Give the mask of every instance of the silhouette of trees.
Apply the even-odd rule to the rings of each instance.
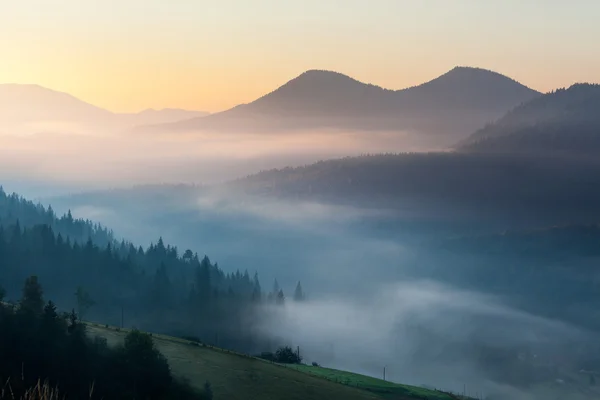
[[[302,362],[302,358],[300,355],[293,351],[291,347],[286,346],[278,349],[275,354],[275,361],[279,363],[292,364],[299,364]]]
[[[43,292],[41,286],[38,281],[38,277],[34,275],[29,277],[25,282],[23,289],[22,297],[20,303],[20,311],[25,312],[36,314],[41,314],[43,310],[44,305],[43,298]]]
[[[586,155],[594,155],[600,148],[600,117],[597,111],[600,106],[600,85],[590,84],[576,84],[567,89],[561,89],[536,98],[513,109],[495,123],[487,125],[473,134],[460,145],[461,150],[472,152],[494,152],[539,154],[540,153]]]
[[[301,284],[302,283],[298,282],[295,289],[294,296],[294,301],[295,301],[299,302],[304,301],[305,297],[304,293],[302,289]]]
[[[149,335],[134,330],[126,336],[124,345],[115,349],[109,348],[104,339],[92,338],[87,334],[85,324],[81,323],[74,311],[69,314],[60,315],[55,304],[51,301],[44,303],[41,286],[36,276],[26,278],[18,308],[14,309],[4,304],[0,304],[0,380],[9,384],[13,398],[19,398],[39,381],[48,383],[49,387],[60,387],[61,395],[67,398],[88,398],[90,389],[93,385],[94,398],[129,399],[133,398],[154,399],[199,399],[208,398],[173,380],[166,359],[158,351]],[[40,302],[43,306],[41,312],[37,313]]]
[[[151,337],[147,334],[134,329],[126,337],[123,347],[117,348],[116,353],[118,364],[118,373],[130,386],[134,388],[140,398],[162,398],[166,396],[173,381],[170,372],[168,363],[166,359],[156,348]]]
[[[279,305],[283,305],[285,302],[285,297],[282,289],[280,289],[276,296],[276,304]]]
[[[75,294],[77,305],[77,312],[80,318],[85,318],[85,315],[90,308],[96,303],[91,297],[88,292],[84,290],[80,285]]]
[[[218,332],[220,345],[241,351],[246,351],[259,345],[260,338],[248,326],[248,312],[257,313],[264,298],[257,273],[252,280],[247,270],[226,273],[206,256],[200,258],[189,249],[179,255],[178,249],[165,243],[162,238],[145,249],[125,241],[117,242],[109,230],[92,222],[75,219],[70,213],[60,218],[55,216],[54,211],[28,201],[16,195],[8,195],[0,189],[0,281],[7,290],[2,293],[7,299],[23,297],[22,309],[41,315],[44,305],[38,279],[44,281],[44,289],[61,309],[75,309],[79,318],[117,325],[123,324],[168,334],[188,334],[196,336],[207,342]],[[30,275],[36,276],[29,279],[22,297],[15,289]],[[273,302],[284,299],[278,290],[273,297]]]

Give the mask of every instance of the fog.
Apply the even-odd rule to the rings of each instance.
[[[414,245],[424,238],[403,225],[391,211],[307,202],[248,197],[221,189],[202,189],[178,191],[176,187],[164,186],[49,199],[60,212],[70,208],[75,216],[101,221],[115,230],[116,234],[146,245],[161,236],[166,242],[207,255],[227,272],[241,271],[258,272],[265,292],[270,291],[274,279],[278,280],[287,298],[285,308],[269,307],[256,329],[259,334],[272,338],[273,342],[298,346],[306,361],[381,378],[385,366],[388,380],[461,392],[466,388],[470,395],[501,394],[505,399],[541,400],[557,379],[567,379],[567,391],[576,388],[581,377],[569,370],[581,356],[578,349],[593,342],[595,337],[584,329],[559,319],[548,318],[515,306],[512,297],[488,291],[486,283],[454,284],[473,280],[461,268],[468,258],[442,259],[435,248]],[[295,285],[300,280],[308,299],[304,304],[291,301]],[[392,235],[376,229],[382,221],[398,221]],[[453,282],[447,280],[448,273],[436,275],[436,269],[456,270]],[[440,236],[434,229],[429,236]]]
[[[384,218],[392,213],[385,210],[373,210],[308,202],[281,201],[241,196],[227,191],[207,189],[193,194],[165,196],[160,188],[155,196],[143,191],[117,192],[115,196],[70,197],[44,199],[60,214],[70,209],[75,217],[99,221],[112,228],[119,237],[124,237],[146,246],[162,237],[165,242],[175,244],[182,250],[189,248],[201,254],[207,254],[225,270],[246,269],[251,273],[258,271],[262,282],[270,284],[276,278],[290,294],[297,281],[301,280],[311,292],[318,293],[351,291],[368,280],[380,281],[400,271],[394,271],[401,257],[410,257],[410,251],[400,243],[384,238],[370,238],[361,233],[358,226],[365,220]],[[373,269],[368,277],[362,275],[364,265],[375,261],[381,267]],[[335,274],[339,265],[345,273],[341,282]]]
[[[445,234],[434,225],[446,223],[440,216],[454,214],[452,209],[421,212],[418,204],[404,204],[397,198],[394,210],[249,196],[217,184],[266,169],[307,164],[324,159],[369,153],[444,150],[435,145],[435,138],[415,132],[311,131],[288,131],[284,133],[208,132],[147,133],[120,129],[92,130],[45,121],[26,125],[36,133],[0,135],[0,183],[7,189],[52,205],[59,214],[71,209],[73,216],[97,221],[114,230],[116,236],[146,247],[161,238],[168,244],[210,256],[226,272],[243,271],[258,272],[265,293],[277,279],[287,296],[284,308],[267,306],[254,328],[259,336],[271,338],[273,343],[299,346],[305,361],[379,377],[385,367],[387,380],[478,395],[499,393],[504,399],[529,400],[545,399],[549,387],[557,393],[556,379],[567,381],[568,390],[576,391],[581,379],[573,369],[582,358],[580,348],[594,342],[594,337],[581,326],[552,315],[551,308],[539,315],[525,293],[519,300],[493,290],[489,281],[479,286],[463,266],[477,266],[484,261],[459,256],[445,260],[435,247],[421,244]],[[309,300],[301,303],[292,301],[295,285],[300,281]],[[159,186],[130,188],[136,184],[195,183],[196,187]]]
[[[307,362],[317,362],[327,367],[345,369],[381,378],[385,367],[387,380],[440,388],[460,392],[467,388],[469,394],[501,394],[513,399],[534,399],[535,395],[494,380],[495,368],[502,370],[503,366],[485,365],[472,350],[475,345],[507,350],[516,349],[541,352],[534,357],[547,357],[549,348],[563,350],[571,343],[592,339],[586,334],[560,322],[549,320],[512,309],[498,299],[479,293],[462,291],[436,282],[426,281],[404,281],[372,286],[367,297],[330,295],[326,298],[302,303],[288,303],[283,309],[273,306],[272,311],[277,317],[261,326],[261,334],[284,337],[297,346]]]
[[[279,134],[223,133],[198,132],[169,134],[111,133],[94,134],[86,133],[77,134],[41,133],[26,135],[0,135],[0,177],[3,181],[18,180],[27,191],[25,183],[29,182],[31,190],[23,194],[48,194],[47,191],[35,191],[37,181],[57,185],[54,194],[112,187],[126,187],[130,185],[168,182],[213,183],[236,178],[262,170],[277,167],[301,165],[333,157],[390,151],[413,151],[435,148],[432,144],[412,133],[350,132],[288,132]]]

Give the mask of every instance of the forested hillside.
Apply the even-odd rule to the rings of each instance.
[[[112,231],[88,220],[74,219],[69,211],[66,215],[58,217],[50,205],[46,208],[40,204],[37,204],[22,197],[15,193],[11,194],[7,194],[0,184],[0,225],[6,226],[18,224],[25,228],[37,225],[46,225],[52,228],[57,234],[61,234],[64,238],[68,237],[71,241],[82,244],[91,239],[96,246],[105,247],[109,244],[113,245],[116,243],[114,235]]]
[[[460,151],[481,152],[567,154],[577,156],[594,156],[600,148],[600,84],[577,84],[565,89],[560,89],[536,98],[517,107],[509,112],[499,120],[480,129],[457,146]]]
[[[417,217],[451,219],[461,223],[500,222],[504,229],[512,227],[541,226],[570,223],[585,223],[600,219],[600,165],[594,160],[567,159],[541,155],[528,155],[465,153],[412,153],[368,155],[327,160],[300,167],[268,170],[231,182],[230,188],[252,194],[283,198],[392,209],[412,218]]]
[[[162,400],[167,399],[211,399],[210,392],[195,391],[173,377],[166,359],[156,348],[150,335],[135,330],[128,333],[122,345],[109,347],[105,339],[89,335],[86,324],[81,322],[74,311],[70,313],[60,312],[51,300],[46,301],[43,288],[36,276],[26,278],[18,304],[12,305],[2,302],[4,293],[0,287],[0,378],[3,383],[0,392],[0,399],[50,400],[55,399],[128,399],[137,398]]]
[[[124,241],[116,242],[112,233],[105,228],[87,221],[73,219],[70,213],[58,219],[52,211],[14,195],[7,196],[2,190],[0,197],[0,285],[7,289],[7,299],[18,299],[20,283],[29,275],[37,275],[44,285],[46,291],[62,309],[75,308],[83,318],[174,334],[199,336],[202,340],[243,351],[264,350],[250,332],[251,322],[260,317],[257,305],[269,300],[284,299],[283,291],[268,295],[262,292],[257,273],[252,278],[248,272],[226,273],[206,256],[200,257],[189,250],[181,252],[175,247],[164,244],[162,238],[145,249]]]

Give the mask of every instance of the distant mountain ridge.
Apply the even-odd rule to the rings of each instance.
[[[150,109],[137,113],[114,113],[83,101],[69,94],[49,89],[33,84],[0,84],[0,130],[4,133],[28,133],[57,132],[61,133],[78,130],[129,129],[136,125],[173,122],[177,120],[205,116],[206,112],[175,109],[154,110]]]
[[[600,221],[600,162],[595,158],[563,158],[539,154],[495,154],[459,152],[433,152],[429,153],[379,154],[326,160],[303,166],[266,170],[229,183],[227,187],[252,195],[308,201],[316,201],[377,209],[392,209],[413,218],[421,212],[427,218],[437,215],[447,218],[478,223],[488,219],[505,226],[512,224],[520,226],[534,222],[537,226],[571,223],[585,223]]]
[[[149,131],[213,130],[220,131],[259,131],[316,129],[369,130],[413,130],[446,135],[458,134],[465,135],[486,123],[494,120],[513,107],[540,95],[540,93],[498,73],[478,68],[458,67],[427,83],[401,90],[391,90],[364,83],[337,72],[310,69],[276,89],[252,102],[201,119],[197,118],[174,123],[138,128]]]
[[[538,97],[513,109],[497,121],[482,128],[457,145],[457,149],[463,151],[480,152],[533,153],[582,154],[597,153],[600,149],[600,84],[574,84],[566,89],[559,89],[543,96]]]

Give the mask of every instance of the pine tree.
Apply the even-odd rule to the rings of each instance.
[[[304,300],[305,298],[304,293],[303,293],[300,281],[297,284],[294,294],[294,301],[300,302]]]
[[[260,283],[258,277],[258,273],[256,272],[253,279],[253,284],[252,301],[256,303],[256,302],[260,302],[262,299],[262,295]]]
[[[38,315],[42,313],[44,308],[43,291],[37,276],[32,276],[27,278],[24,285],[22,297],[20,303],[20,308],[25,312],[30,312]]]
[[[285,301],[285,297],[283,292],[284,291],[280,289],[278,293],[277,292],[276,300],[276,304],[279,305],[283,305]]]
[[[185,251],[182,257],[182,260],[187,263],[191,263],[193,260],[194,255],[192,251],[189,249]]]
[[[196,269],[196,286],[201,303],[206,304],[210,301],[212,291],[211,288],[211,275],[210,277],[211,264],[209,259],[206,255],[204,257]]]
[[[80,319],[83,319],[88,310],[96,303],[91,297],[88,292],[87,292],[79,285],[75,294],[76,298],[78,313]]]
[[[48,301],[44,308],[43,313],[44,318],[49,320],[53,320],[58,318],[58,315],[56,306],[51,300],[49,301]]]
[[[78,318],[74,308],[71,312],[70,314],[69,312],[68,318],[69,324],[68,329],[70,333],[74,333],[77,328],[78,324]]]
[[[151,290],[151,301],[155,306],[162,307],[169,306],[171,303],[171,281],[168,275],[166,266],[162,261],[160,266],[157,270],[155,274],[154,279],[153,286]]]

